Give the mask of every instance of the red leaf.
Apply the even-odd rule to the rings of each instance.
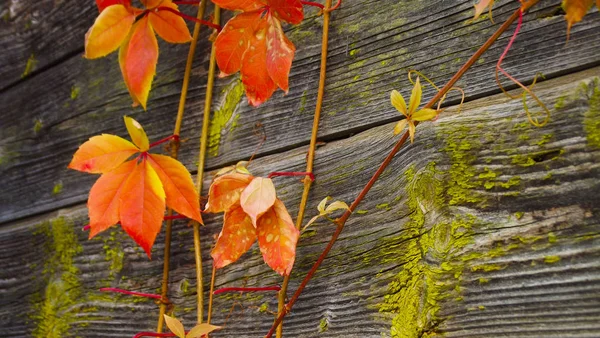
[[[276,18],[272,17],[268,20],[270,24],[267,31],[267,51],[266,66],[269,75],[276,85],[287,93],[288,91],[288,79],[295,51],[295,47],[291,41],[286,37],[279,21]]]
[[[90,232],[89,237],[90,239],[96,235],[119,222],[119,214],[120,196],[125,183],[137,165],[135,160],[129,161],[123,164],[116,169],[101,176],[96,182],[91,189],[87,203],[90,221]]]
[[[123,186],[120,198],[120,204],[119,211],[121,223],[123,228],[146,252],[149,258],[151,255],[151,249],[158,233],[161,228],[165,210],[165,193],[159,178],[154,169],[143,159],[135,168]]]
[[[215,41],[216,54],[216,58],[219,68],[224,75],[229,75],[238,72],[242,65],[243,58],[250,45],[250,41],[253,37],[256,27],[260,21],[261,12],[257,12],[243,13],[239,14],[227,22]]]
[[[272,180],[268,178],[255,177],[243,191],[240,197],[240,203],[242,208],[250,217],[254,225],[256,225],[257,219],[271,208],[275,202],[276,198],[276,191]]]
[[[214,262],[214,266],[218,269],[236,261],[252,246],[256,238],[256,231],[249,216],[244,211],[239,204],[225,212],[223,228],[218,238],[214,249],[210,252]]]
[[[267,52],[266,35],[268,27],[268,22],[265,18],[261,18],[253,37],[250,41],[250,45],[248,50],[244,56],[241,69],[241,77],[245,88],[249,103],[254,106],[258,106],[270,98],[277,88],[277,86],[270,76],[266,68],[267,58]]]
[[[299,232],[296,228],[287,210],[281,201],[277,199],[272,208],[267,211],[263,216],[258,219],[257,226],[258,241],[261,252],[266,263],[274,270],[282,275],[289,275],[293,266],[295,258],[296,245],[299,237]]]
[[[162,155],[153,154],[148,156],[148,161],[159,177],[166,195],[166,204],[179,213],[197,221],[203,224],[202,218],[200,212],[199,197],[189,172],[180,162],[170,157]]]
[[[131,36],[121,47],[119,58],[125,82],[135,103],[140,103],[145,110],[149,93],[156,70],[156,66],[158,59],[158,44],[152,28],[146,16],[134,24]]]
[[[236,173],[232,173],[217,177],[210,186],[209,191],[208,202],[206,206],[206,212],[216,213],[226,211],[236,204],[238,204],[243,190],[250,184],[254,177],[250,175]]]
[[[121,4],[127,6],[125,7],[129,7],[131,4],[131,0],[96,0],[96,4],[98,8],[99,12],[101,12],[107,7],[116,4]]]
[[[275,14],[279,19],[283,20],[292,24],[298,24],[302,21],[304,17],[303,12],[303,6],[301,0],[268,0],[268,4],[270,8]]]
[[[238,10],[246,12],[257,10],[264,7],[265,3],[260,0],[213,0],[213,3],[225,9],[232,10]]]
[[[192,37],[186,24],[183,18],[172,12],[165,10],[160,10],[152,11],[148,14],[150,23],[157,34],[166,41],[172,43],[185,43],[191,41]],[[160,5],[160,7],[168,7],[178,11],[178,7],[169,0],[165,0]]]
[[[68,168],[84,172],[93,173],[106,173],[116,168],[135,153],[139,152],[139,149],[132,143],[120,137],[114,135],[104,134],[103,135],[91,137],[88,141],[81,145],[74,155],[72,160]]]

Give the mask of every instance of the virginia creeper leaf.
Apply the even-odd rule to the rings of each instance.
[[[215,247],[211,252],[211,256],[214,261],[214,266],[218,269],[223,267],[236,261],[247,251],[248,251],[256,239],[256,232],[251,219],[244,211],[238,203],[237,205],[225,212],[223,228],[217,240]]]
[[[266,35],[268,27],[268,22],[264,17],[259,23],[253,37],[250,41],[250,46],[243,59],[241,70],[241,78],[244,85],[249,103],[254,106],[258,106],[270,98],[277,88],[277,86],[270,76],[266,67],[267,59],[267,52]]]
[[[123,68],[123,76],[127,86],[134,100],[134,103],[140,103],[145,110],[149,93],[156,70],[156,66],[158,59],[158,43],[147,16],[135,23],[132,29],[132,33],[127,44],[121,47],[126,49],[120,58],[122,58]]]
[[[186,336],[186,338],[200,338],[211,332],[222,328],[220,327],[205,323],[202,323],[195,326],[195,327],[190,330]]]
[[[101,176],[95,183],[91,189],[87,203],[90,221],[90,232],[89,237],[90,239],[99,233],[105,230],[119,222],[120,197],[124,189],[125,182],[134,171],[137,165],[136,160],[123,163],[116,169]]]
[[[240,204],[244,211],[249,215],[252,220],[252,222],[256,227],[257,219],[271,208],[275,202],[276,198],[276,193],[275,186],[270,178],[255,177],[243,191],[240,197]]]
[[[397,110],[403,114],[403,115],[408,116],[408,112],[406,103],[403,97],[398,91],[394,90],[391,93],[391,103]]]
[[[114,169],[134,154],[140,150],[134,144],[118,136],[106,134],[93,137],[81,145],[74,155],[72,160],[68,168],[84,172],[93,173],[105,173]]]
[[[437,116],[438,112],[439,111],[432,109],[428,108],[424,108],[412,114],[412,119],[416,121],[425,121],[430,120]]]
[[[304,19],[303,12],[303,6],[301,0],[268,0],[267,2],[269,6],[279,19],[286,21],[292,24],[298,24]]]
[[[244,12],[253,11],[257,10],[264,7],[266,5],[260,0],[213,0],[213,4],[214,3],[222,8],[230,10],[239,10]]]
[[[165,192],[166,198],[166,204],[180,214],[197,221],[203,224],[202,218],[200,212],[199,197],[190,174],[183,164],[176,160],[167,156],[155,154],[148,154],[148,161],[159,177]]]
[[[102,11],[95,21],[94,25],[87,31],[85,42],[85,57],[90,59],[102,57],[116,50],[123,42],[126,39],[135,19],[135,14],[130,11],[123,5],[119,4],[115,4]]]
[[[420,78],[419,80],[418,76],[415,84],[412,90],[408,108],[409,114],[409,116],[416,112],[419,106],[420,106],[422,94],[422,88],[420,82]]]
[[[242,13],[229,20],[215,40],[216,57],[217,63],[223,75],[229,75],[238,72],[241,68],[243,58],[250,45],[250,41],[253,37],[256,27],[260,21],[261,12],[257,11],[256,12]]]
[[[288,85],[288,79],[295,51],[295,47],[291,41],[286,37],[279,21],[272,16],[269,20],[269,25],[267,31],[267,52],[266,65],[268,73],[273,82],[287,94],[289,86]]]
[[[96,0],[96,4],[98,8],[99,12],[101,12],[107,7],[117,4],[121,4],[126,6],[127,7],[131,6],[131,1],[129,0]]]
[[[129,134],[134,144],[138,147],[140,152],[145,152],[149,150],[149,141],[147,136],[142,126],[135,120],[127,116],[124,116],[124,121]]]
[[[481,14],[485,11],[485,9],[489,7],[489,11],[490,17],[491,18],[493,3],[494,5],[494,0],[480,0],[475,6],[474,4],[475,10],[475,14],[473,20],[477,20]]]
[[[277,199],[271,208],[263,215],[258,219],[257,226],[258,241],[261,252],[265,261],[273,270],[282,275],[289,275],[293,266],[295,258],[296,245],[299,237],[299,232],[296,228],[287,210],[281,201]]]
[[[168,327],[177,337],[182,338],[186,338],[185,330],[183,324],[177,319],[164,314],[164,316],[165,322]]]
[[[165,210],[165,193],[159,178],[154,169],[143,159],[135,168],[125,183],[123,190],[120,196],[120,206],[119,211],[121,223],[124,229],[146,252],[149,258],[151,255],[151,248],[161,227]]]
[[[209,191],[208,202],[205,210],[212,213],[216,213],[226,211],[236,204],[238,204],[243,190],[248,186],[253,179],[253,176],[239,173],[233,173],[217,177],[210,186]]]
[[[592,6],[593,6],[594,0],[562,0],[562,9],[566,12],[565,19],[567,22],[567,37],[569,37],[571,28],[573,24],[580,22]],[[600,1],[597,0],[598,6],[600,10]]]
[[[148,15],[150,23],[157,34],[166,41],[172,43],[185,43],[191,41],[192,37],[186,24],[183,18],[172,12],[159,9],[155,11],[150,11]],[[178,6],[169,0],[164,0],[160,5],[160,7],[168,7],[178,11]]]

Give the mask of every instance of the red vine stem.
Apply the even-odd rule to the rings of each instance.
[[[315,175],[311,172],[271,172],[267,177],[269,178],[287,176],[308,176],[313,183],[315,179]]]
[[[159,10],[163,10],[171,12],[187,20],[195,22],[212,28],[215,29],[219,32],[221,31],[222,27],[213,23],[212,22],[196,18],[197,17],[190,16],[180,12],[180,11],[173,9],[173,8],[161,6],[161,7],[156,8]]]
[[[214,291],[213,294],[216,295],[229,292],[254,292],[273,291],[277,291],[277,292],[281,290],[281,287],[277,286],[272,286],[268,287],[231,287],[221,288]]]
[[[159,145],[167,142],[171,140],[178,141],[179,141],[179,135],[175,134],[172,135],[158,141],[151,143],[149,147],[152,148]]]
[[[162,296],[157,294],[152,294],[137,292],[122,289],[116,288],[102,288],[98,291],[105,292],[111,292],[124,294],[129,295],[138,296],[148,298],[157,299],[161,299]]]
[[[319,9],[324,9],[324,5],[323,5],[319,3],[308,1],[301,1],[302,4],[305,5],[316,7],[321,8]]]
[[[133,336],[133,338],[150,337],[176,337],[178,336],[172,333],[166,333],[148,332],[140,332]]]
[[[408,132],[405,132],[395,145],[377,170],[353,202],[350,207],[340,218],[336,220],[337,226],[335,232],[324,250],[305,277],[296,291],[277,318],[265,338],[271,338],[287,313],[289,313],[302,292],[324,260],[337,240],[343,229],[347,220],[358,206],[404,144],[409,136]],[[430,108],[450,90],[454,85],[464,74],[478,59],[510,26],[520,15],[521,11],[525,12],[532,6],[536,4],[539,0],[530,0],[522,4],[521,8],[514,12],[507,20],[471,57],[446,84],[423,108]]]

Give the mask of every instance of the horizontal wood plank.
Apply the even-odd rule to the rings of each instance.
[[[600,262],[600,145],[597,138],[600,91],[599,68],[537,84],[536,93],[552,110],[550,123],[541,129],[528,124],[521,102],[498,95],[466,103],[460,112],[452,106],[435,122],[419,125],[415,144],[404,147],[352,217],[340,239],[286,321],[286,337],[342,337],[421,336],[478,337],[501,336],[530,337],[590,337],[598,335]],[[9,224],[0,228],[0,320],[0,336],[11,337],[46,334],[50,326],[58,336],[115,337],[131,336],[140,330],[154,330],[157,307],[153,302],[97,292],[97,288],[109,286],[147,292],[157,292],[161,278],[162,233],[154,249],[152,262],[117,227],[89,241],[79,229],[86,221],[86,208],[82,204]],[[318,148],[315,181],[306,218],[315,214],[318,201],[327,196],[351,202],[396,140],[392,134],[393,124],[385,124]],[[260,337],[267,332],[273,317],[264,311],[277,309],[274,294],[219,295],[215,301],[214,322],[226,328],[214,337]],[[174,228],[170,293],[176,315],[189,327],[195,320],[195,279],[191,229],[179,220]],[[242,259],[218,272],[217,287],[275,285],[281,279],[265,266],[255,245]],[[290,290],[295,289],[329,239],[334,226],[321,220],[302,234]],[[304,146],[254,160],[249,168],[257,176],[273,171],[302,170],[305,159]],[[294,216],[302,187],[296,178],[276,178],[277,193]],[[220,227],[221,215],[206,215],[207,225],[202,231],[205,277],[210,271],[209,248]]]
[[[129,106],[131,102],[122,83],[114,55],[105,59],[89,61],[76,55],[2,92],[0,100],[3,110],[0,120],[0,181],[6,192],[0,195],[0,223],[83,202],[94,178],[64,169],[77,147],[91,136],[104,132],[125,136],[121,115],[130,115],[139,120],[154,140],[168,136],[174,123],[187,47],[162,44],[159,68],[147,114]],[[398,115],[388,103],[390,90],[397,89],[406,94],[411,89],[406,79],[406,69],[417,69],[439,84],[447,80],[498,25],[484,19],[471,23],[472,1],[437,1],[432,3],[385,1],[346,3],[333,15],[327,87],[319,137],[325,141],[335,140],[397,119]],[[212,169],[251,157],[261,140],[255,133],[257,123],[261,125],[268,139],[256,153],[259,157],[306,145],[309,139],[317,86],[320,44],[320,19],[312,8],[301,25],[288,28],[290,38],[299,46],[292,70],[290,94],[276,93],[273,99],[258,109],[249,108],[245,99],[240,99],[235,77],[218,80],[212,122],[208,167]],[[600,16],[595,10],[573,28],[568,45],[563,15],[549,16],[557,6],[553,1],[542,1],[525,19],[522,31],[503,66],[517,78],[528,82],[540,70],[549,78],[597,65],[599,61],[600,43],[596,34]],[[197,140],[200,128],[207,69],[208,33],[205,29],[201,39],[182,135],[187,141],[181,149],[181,160],[193,171],[197,159]],[[510,36],[507,32],[458,84],[467,92],[467,101],[500,91],[494,81],[493,69]],[[494,18],[498,24],[519,5],[515,2],[499,2],[494,9]],[[446,104],[457,103],[457,96],[452,94]],[[75,27],[83,34],[89,23]],[[429,87],[425,92],[425,98],[430,98],[433,92]]]

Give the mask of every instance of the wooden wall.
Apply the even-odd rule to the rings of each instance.
[[[551,111],[550,123],[540,129],[528,124],[522,103],[502,96],[494,80],[494,66],[512,34],[507,32],[457,84],[465,90],[467,103],[458,111],[458,95],[449,96],[446,112],[436,121],[418,127],[416,142],[402,150],[351,219],[337,244],[286,320],[286,337],[505,337],[596,337],[600,335],[600,35],[600,15],[596,8],[574,27],[566,44],[566,26],[557,1],[543,0],[525,16],[522,30],[505,62],[505,70],[527,83],[540,71],[545,77],[534,90]],[[159,307],[150,301],[96,291],[107,286],[157,293],[161,282],[163,235],[158,237],[151,262],[117,226],[89,242],[80,228],[87,223],[86,196],[96,177],[65,169],[78,145],[100,132],[126,136],[122,115],[129,115],[142,123],[153,141],[169,135],[174,122],[188,46],[161,45],[159,66],[147,112],[134,108],[120,76],[115,54],[93,62],[82,58],[84,34],[98,13],[92,1],[5,1],[0,7],[0,207],[0,337],[127,337],[143,330],[154,330]],[[493,24],[487,19],[471,22],[473,1],[348,0],[333,14],[327,86],[315,168],[316,179],[307,216],[316,214],[316,204],[327,195],[351,202],[396,141],[391,129],[400,116],[388,102],[392,88],[409,95],[408,69],[416,69],[442,85],[519,5],[517,1],[496,1]],[[310,8],[303,24],[286,28],[298,50],[291,73],[289,94],[276,93],[273,99],[256,110],[248,105],[235,76],[218,80],[211,122],[209,172],[250,157],[260,142],[253,130],[259,122],[268,136],[249,169],[257,176],[274,171],[303,171],[316,96],[319,67],[321,18]],[[277,305],[274,294],[229,295],[216,297],[214,323],[227,327],[214,337],[261,337],[268,331]],[[196,284],[191,229],[183,222],[175,223],[170,291],[176,316],[189,326],[195,321]],[[209,51],[208,32],[203,30],[182,132],[181,160],[193,173],[196,163]],[[243,259],[219,272],[217,287],[273,285],[282,280],[263,263],[255,246]],[[290,290],[294,290],[333,233],[333,225],[320,221],[301,237]],[[296,215],[302,186],[295,178],[277,178],[278,193],[292,214]],[[202,232],[206,276],[210,274],[209,250],[223,217],[210,215]],[[435,94],[429,86],[424,92],[424,100]]]

